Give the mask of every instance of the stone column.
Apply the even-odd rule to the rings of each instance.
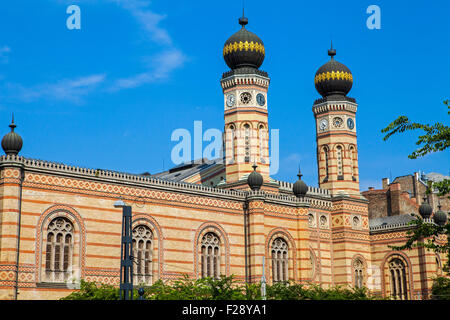
[[[310,255],[309,242],[308,219],[308,209],[310,205],[303,199],[299,199],[297,203],[297,238],[296,244],[297,250],[297,268],[298,282],[303,283],[309,282],[311,280],[310,276],[311,274]]]
[[[6,163],[0,168],[0,259],[0,299],[16,299],[16,286],[18,278],[18,266],[19,242],[19,229],[21,205],[20,200],[21,196],[22,174],[22,164],[12,162]]]
[[[265,214],[264,209],[265,193],[262,191],[252,191],[247,195],[248,207],[248,252],[247,250],[248,258],[248,272],[249,282],[253,283],[260,281],[262,274],[262,260],[265,255],[265,233],[264,216]],[[270,261],[266,256],[266,266],[269,260]]]

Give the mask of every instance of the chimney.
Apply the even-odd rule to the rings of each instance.
[[[417,199],[421,197],[418,194],[418,186],[419,176],[420,178],[419,172],[414,172],[413,189],[413,197]]]
[[[388,187],[390,183],[389,178],[383,178],[382,181],[382,189],[388,189]]]
[[[391,214],[389,215],[399,215],[401,212],[401,200],[400,196],[402,192],[400,183],[396,182],[398,183],[392,183],[389,187],[390,200],[391,204],[390,203],[391,210]]]

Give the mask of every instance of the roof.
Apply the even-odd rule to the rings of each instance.
[[[396,227],[407,226],[409,222],[416,219],[415,217],[409,214],[401,214],[403,215],[398,215],[378,218],[372,219],[369,220],[369,227],[370,229],[379,228],[389,228]]]
[[[152,175],[153,179],[154,178],[178,182],[182,181],[191,176],[201,172],[202,171],[209,169],[215,166],[223,166],[222,159],[209,160],[207,159],[203,159],[199,160],[196,160],[183,163],[174,167],[170,170],[159,173]]]

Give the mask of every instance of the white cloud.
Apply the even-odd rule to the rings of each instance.
[[[10,47],[8,46],[2,46],[4,47],[0,47],[0,63],[8,63],[9,61],[9,54],[11,51]]]
[[[157,82],[167,79],[174,70],[182,66],[186,62],[186,57],[181,50],[174,47],[173,42],[167,30],[160,26],[160,22],[166,18],[166,14],[157,14],[150,9],[150,1],[144,0],[80,0],[80,2],[94,2],[99,4],[107,2],[112,3],[129,12],[146,34],[147,40],[154,42],[160,47],[160,52],[148,58],[148,62],[145,66],[143,71],[133,75],[119,79],[112,79],[107,83],[106,74],[96,74],[83,77],[73,78],[66,78],[53,83],[42,83],[27,87],[17,83],[11,83],[5,84],[15,99],[26,102],[32,102],[40,100],[57,101],[65,101],[77,104],[83,104],[85,97],[100,86],[108,92],[119,91],[125,89],[135,88],[145,84]],[[8,61],[8,54],[11,50],[7,45],[0,48],[0,63]],[[72,2],[67,0],[55,0],[64,4]],[[82,5],[81,9],[83,13]]]
[[[46,83],[24,88],[22,85],[12,84],[9,86],[16,93],[14,94],[19,99],[25,102],[33,102],[41,99],[55,101],[69,101],[78,104],[83,103],[83,97],[90,93],[99,85],[104,82],[106,76],[103,74],[97,74],[84,77],[80,77],[75,79],[63,79],[55,83]]]
[[[150,39],[162,45],[172,45],[172,40],[167,31],[159,26],[159,23],[166,18],[166,15],[158,14],[148,9],[150,2],[141,0],[110,0],[131,13],[131,14],[136,20],[148,35]]]
[[[171,72],[183,65],[186,59],[185,55],[180,51],[176,49],[172,49],[161,52],[150,59],[150,69],[146,71],[130,77],[116,80],[114,84],[110,87],[109,91],[117,91],[123,89],[134,88],[139,86],[168,78]]]

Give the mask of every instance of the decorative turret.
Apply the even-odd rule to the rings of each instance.
[[[293,192],[295,196],[299,198],[305,196],[308,190],[308,187],[305,182],[301,180],[302,175],[299,169],[298,177],[299,179],[294,183],[293,188]]]
[[[263,178],[261,174],[256,171],[257,165],[253,165],[252,168],[253,166],[254,171],[250,173],[250,174],[248,177],[247,182],[252,191],[256,191],[260,189],[263,184]]]
[[[12,117],[12,123],[8,126],[11,128],[11,132],[7,133],[3,138],[1,143],[3,149],[7,156],[8,155],[17,155],[20,151],[22,148],[23,142],[22,138],[13,130],[17,127],[14,123],[14,114]]]
[[[270,82],[268,73],[259,69],[265,58],[264,44],[258,36],[246,29],[249,20],[244,15],[238,20],[242,28],[225,42],[223,53],[224,59],[230,69],[223,73],[221,81],[224,97],[224,152],[226,167],[226,183],[230,188],[234,184],[246,184],[246,176],[253,174],[252,164],[258,165],[258,170],[264,181],[269,182],[270,165],[269,150],[268,97],[268,89]]]
[[[438,211],[434,214],[433,219],[433,220],[436,224],[440,226],[444,226],[447,222],[448,218],[446,213],[441,210],[441,206],[439,203],[438,207]]]
[[[331,43],[331,48],[327,51],[331,59],[317,70],[314,81],[316,89],[323,96],[314,102],[313,111],[316,121],[317,153],[319,187],[330,190],[332,195],[351,196],[360,197],[359,182],[359,173],[357,149],[357,140],[356,117],[357,107],[356,100],[347,96],[353,84],[353,76],[348,67],[335,60],[336,51]]]
[[[423,219],[429,219],[432,214],[433,209],[432,208],[427,201],[427,198],[425,197],[423,198],[423,202],[420,206],[419,209],[419,213]]]

